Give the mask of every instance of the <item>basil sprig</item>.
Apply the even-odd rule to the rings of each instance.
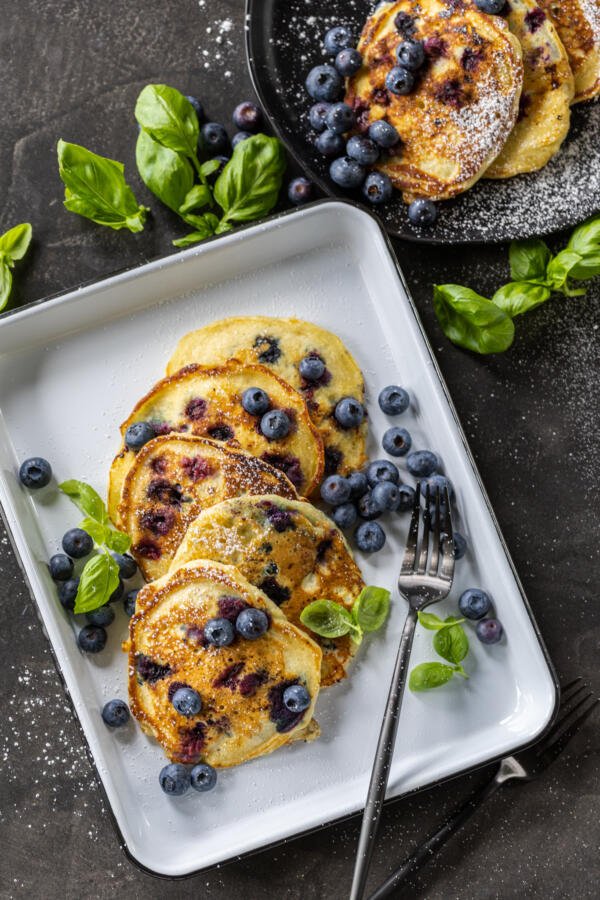
[[[95,490],[84,482],[76,480],[68,480],[59,485],[60,490],[68,496],[83,513],[85,517],[79,526],[91,536],[99,552],[88,559],[82,571],[74,608],[76,614],[89,612],[106,604],[119,584],[119,567],[109,551],[124,553],[129,549],[131,542],[127,534],[116,529],[112,525],[104,502]]]
[[[360,644],[365,633],[377,631],[382,627],[388,616],[390,604],[390,591],[372,585],[363,589],[349,610],[340,603],[324,599],[315,601],[307,605],[301,613],[300,620],[308,628],[322,637],[333,639],[349,634],[354,643]]]
[[[498,289],[490,300],[463,286],[451,284],[434,285],[433,303],[438,320],[446,336],[457,345],[482,354],[502,352],[510,347],[514,338],[514,318],[543,304],[556,292],[568,297],[585,294],[585,288],[576,284],[590,279],[600,274],[600,214],[585,222],[574,230],[566,247],[554,256],[543,240],[537,239],[513,242],[509,250],[509,262],[512,281]]]
[[[433,689],[446,683],[457,675],[466,679],[468,676],[462,664],[469,651],[469,643],[466,633],[460,624],[466,620],[450,616],[443,620],[434,614],[420,611],[418,615],[419,622],[424,628],[434,631],[433,646],[436,651],[448,664],[433,662],[422,663],[412,670],[409,677],[409,689],[415,692]]]
[[[28,223],[23,223],[13,227],[0,236],[0,311],[4,309],[10,297],[13,282],[12,273],[16,261],[21,260],[27,252],[32,238],[32,226]]]

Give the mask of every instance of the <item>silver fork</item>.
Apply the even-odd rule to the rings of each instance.
[[[449,497],[447,487],[441,492],[438,485],[432,490],[428,484],[425,489],[425,505],[421,508],[421,481],[416,488],[412,516],[398,583],[399,592],[409,602],[409,609],[401,637],[375,756],[362,823],[353,877],[350,900],[360,900],[363,895],[385,796],[396,737],[409,660],[419,611],[445,598],[450,593],[454,571],[454,548]]]

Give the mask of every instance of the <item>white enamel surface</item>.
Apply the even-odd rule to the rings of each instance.
[[[121,732],[109,732],[98,715],[105,700],[126,694],[126,661],[118,645],[126,633],[126,619],[120,608],[105,652],[86,658],[77,649],[73,624],[60,608],[45,564],[66,529],[80,521],[76,508],[49,488],[37,494],[22,490],[16,477],[17,461],[38,454],[50,459],[57,477],[86,479],[103,494],[109,465],[118,444],[118,426],[142,394],[162,375],[167,359],[181,334],[224,316],[245,314],[294,315],[333,329],[351,349],[366,375],[371,422],[370,457],[383,456],[379,441],[389,423],[375,402],[379,389],[390,382],[405,385],[414,399],[412,409],[395,422],[410,429],[415,447],[436,450],[457,490],[461,530],[470,539],[470,553],[458,563],[452,599],[439,607],[440,614],[455,611],[458,595],[469,585],[489,589],[508,636],[499,646],[484,647],[473,637],[467,668],[473,677],[425,695],[406,694],[390,784],[390,795],[399,795],[477,765],[534,739],[550,721],[556,700],[553,679],[420,328],[379,228],[370,217],[348,205],[331,202],[276,219],[17,313],[0,321],[0,498],[19,554],[129,852],[143,865],[161,874],[183,875],[358,810],[363,803],[405,606],[394,589],[392,615],[385,632],[365,640],[348,681],[324,692],[316,705],[323,736],[312,744],[284,748],[266,758],[221,773],[215,791],[171,800],[161,793],[156,777],[165,760],[160,749],[131,724]],[[394,587],[408,516],[389,526],[386,548],[369,559],[358,557],[368,583]],[[434,659],[430,633],[418,629],[412,662]]]

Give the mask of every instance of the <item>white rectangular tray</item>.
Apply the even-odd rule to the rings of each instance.
[[[381,456],[380,441],[387,422],[375,400],[382,386],[396,382],[409,389],[414,402],[401,421],[411,431],[415,447],[435,449],[457,490],[459,529],[469,538],[470,552],[457,564],[455,589],[439,613],[455,612],[457,597],[469,585],[489,589],[507,634],[504,643],[488,648],[473,639],[467,665],[472,677],[427,694],[406,693],[388,796],[396,796],[431,784],[505,754],[535,739],[551,721],[556,703],[556,686],[549,662],[472,461],[464,437],[386,239],[374,218],[346,203],[322,202],[0,318],[0,499],[13,541],[84,731],[127,850],[136,861],[156,873],[173,876],[189,873],[353,813],[363,804],[405,607],[395,588],[408,517],[397,517],[382,553],[359,559],[367,582],[393,589],[393,610],[386,631],[365,640],[348,681],[322,693],[316,710],[323,736],[313,744],[293,746],[220,775],[218,789],[207,795],[189,794],[174,801],[161,793],[156,776],[165,761],[161,749],[132,725],[114,734],[101,721],[100,708],[112,696],[126,697],[126,659],[118,647],[127,630],[123,611],[111,629],[108,648],[96,657],[83,656],[76,647],[74,625],[58,603],[46,564],[66,529],[78,524],[78,513],[65,497],[24,491],[15,476],[19,460],[38,454],[50,459],[58,479],[80,478],[104,494],[107,472],[118,443],[118,427],[141,395],[163,374],[166,361],[181,334],[224,316],[250,314],[298,316],[332,329],[345,341],[366,374],[371,426],[370,457]],[[412,662],[434,658],[430,633],[418,630]]]

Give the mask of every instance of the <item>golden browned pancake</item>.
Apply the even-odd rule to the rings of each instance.
[[[165,575],[190,523],[204,510],[217,503],[242,494],[278,494],[293,499],[297,498],[296,490],[281,471],[246,453],[203,438],[186,435],[171,434],[151,440],[135,456],[125,478],[119,510],[119,520],[132,540],[131,551],[147,581]]]
[[[171,565],[171,571],[193,559],[205,558],[236,566],[242,575],[269,596],[295,625],[303,629],[299,615],[309,603],[322,598],[333,600],[350,608],[364,586],[360,571],[342,534],[327,516],[309,503],[296,501],[274,496],[241,496],[221,503],[206,510],[190,525]],[[328,686],[343,678],[357,647],[347,635],[330,641],[308,632],[323,650],[321,685]]]
[[[265,595],[243,578],[236,569],[199,559],[145,587],[140,594],[142,608],[130,620],[129,655],[129,706],[145,732],[155,737],[171,760],[184,763],[206,762],[215,767],[233,766],[270,752],[299,736],[316,737],[316,728],[309,727],[319,690],[321,650],[306,634],[295,627]],[[234,621],[241,610],[250,606],[264,611],[271,621],[266,634],[252,641],[237,635],[232,644],[219,648],[205,642],[203,628],[210,619],[220,617]],[[178,713],[171,702],[175,691],[185,685],[199,693],[203,707],[196,716],[187,717]],[[303,684],[311,696],[311,705],[302,713],[292,713],[283,704],[283,691],[292,684]]]
[[[552,20],[565,47],[575,79],[575,94],[573,103],[593,98],[600,93],[600,0],[538,0],[539,5]]]
[[[392,3],[382,3],[366,22],[358,47],[363,56],[363,67],[348,81],[346,100],[355,110],[359,130],[366,130],[371,122],[384,118],[395,126],[402,139],[393,154],[380,160],[375,167],[386,173],[408,203],[418,196],[446,200],[468,189],[478,180],[501,150],[516,121],[523,77],[520,45],[502,17],[481,13],[471,0],[398,0]],[[424,41],[427,59],[410,94],[399,96],[386,89],[386,76],[396,64],[396,48],[408,37]]]

